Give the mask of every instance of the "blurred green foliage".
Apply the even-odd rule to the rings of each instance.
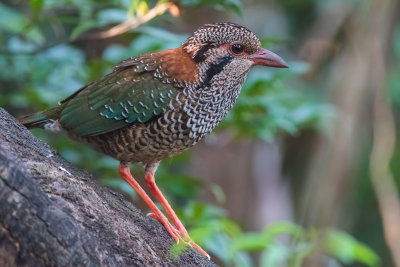
[[[14,114],[20,115],[51,107],[88,82],[109,72],[116,63],[130,56],[179,46],[188,35],[175,34],[162,27],[159,22],[149,23],[153,26],[141,26],[128,33],[129,39],[122,38],[103,44],[101,49],[97,49],[94,41],[77,40],[87,31],[120,23],[133,16],[143,16],[156,1],[124,0],[82,1],[72,0],[32,0],[15,6],[0,4],[0,105]],[[356,261],[372,266],[378,266],[380,261],[375,253],[349,235],[332,229],[307,229],[293,223],[283,222],[268,226],[264,231],[257,233],[243,233],[238,223],[228,219],[225,210],[217,206],[193,201],[200,190],[210,190],[218,203],[224,202],[223,190],[216,185],[207,183],[200,179],[178,174],[190,158],[189,152],[163,162],[157,173],[160,187],[171,201],[182,221],[187,224],[192,238],[228,266],[256,266],[249,253],[255,251],[261,251],[260,266],[301,266],[305,259],[318,249],[324,251],[326,256],[346,264]],[[290,62],[290,71],[254,69],[249,76],[236,105],[219,128],[234,132],[237,138],[248,137],[271,140],[280,132],[295,134],[304,128],[319,128],[334,116],[334,110],[306,92],[288,88],[288,84],[308,69],[304,62]],[[134,192],[117,174],[117,161],[100,155],[87,148],[66,140],[66,134],[53,135],[34,129],[35,134],[50,144],[69,161],[96,174],[103,184],[117,189],[135,198]],[[183,0],[178,3],[184,8],[207,7],[241,14],[240,0]],[[399,90],[392,89],[393,101],[400,101]],[[134,173],[141,175],[142,169],[134,167]],[[274,40],[266,39],[263,44],[275,44]],[[390,86],[398,88],[399,83],[393,82]]]
[[[307,65],[302,62],[291,62],[289,71],[284,72],[270,71],[263,69],[254,69],[249,75],[235,106],[224,121],[222,125],[228,127],[235,132],[237,137],[250,137],[262,139],[269,141],[273,140],[279,131],[283,131],[291,134],[295,134],[302,128],[318,128],[328,123],[335,111],[330,106],[323,104],[300,91],[295,91],[287,88],[285,84],[285,80],[303,74],[307,69]]]

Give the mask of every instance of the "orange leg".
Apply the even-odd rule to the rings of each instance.
[[[158,221],[162,224],[163,224],[166,229],[169,233],[178,243],[181,238],[180,235],[180,232],[173,227],[165,216],[158,208],[146,193],[143,189],[134,178],[131,173],[129,167],[126,166],[122,164],[120,164],[118,169],[121,176],[137,193],[145,202],[150,208],[155,216],[156,216]]]
[[[210,256],[199,246],[195,243],[193,241],[189,236],[187,231],[162,193],[156,184],[154,175],[155,171],[158,166],[158,162],[157,164],[150,164],[146,166],[145,177],[145,181],[148,187],[156,198],[160,202],[167,214],[170,218],[176,227],[181,237],[189,244],[198,250],[203,255],[210,259]],[[160,218],[157,218],[158,214],[154,213],[150,215],[161,222]]]

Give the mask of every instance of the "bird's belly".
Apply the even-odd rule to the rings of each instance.
[[[172,112],[168,112],[163,116],[150,122],[139,124],[135,124],[104,134],[95,136],[85,137],[83,141],[91,146],[98,151],[126,163],[142,163],[146,164],[160,161],[164,159],[180,153],[196,144],[199,140],[211,130],[207,131],[205,125],[197,125],[187,116]]]

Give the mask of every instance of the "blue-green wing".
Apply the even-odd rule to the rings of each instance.
[[[62,102],[63,108],[60,118],[60,122],[63,127],[69,131],[77,135],[82,136],[96,135],[106,133],[121,128],[134,123],[144,123],[159,115],[167,110],[172,99],[176,97],[179,91],[170,84],[164,83],[154,77],[153,72],[139,69],[136,73],[134,68],[118,68],[110,74],[88,85],[73,95]]]

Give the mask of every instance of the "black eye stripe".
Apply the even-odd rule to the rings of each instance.
[[[214,76],[219,74],[224,68],[227,65],[233,60],[233,57],[231,56],[227,56],[219,59],[218,62],[211,64],[209,68],[206,72],[206,76],[203,82],[203,85],[207,87],[209,87],[212,79]]]
[[[216,46],[209,44],[207,44],[200,48],[194,56],[193,60],[197,63],[203,62],[206,59],[205,54],[208,50]]]

